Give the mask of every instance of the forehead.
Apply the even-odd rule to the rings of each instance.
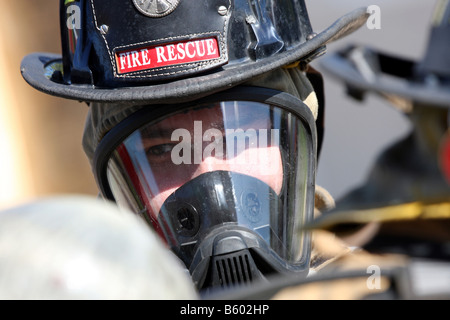
[[[241,126],[246,126],[251,123],[255,124],[261,122],[267,123],[271,121],[274,113],[273,108],[262,103],[243,101],[229,101],[194,107],[187,110],[175,113],[165,117],[157,122],[147,126],[146,131],[167,130],[181,128],[193,128],[195,122],[200,121],[203,126],[222,128],[227,127],[239,128]]]

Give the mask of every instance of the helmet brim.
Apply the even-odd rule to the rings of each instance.
[[[66,84],[52,80],[45,72],[46,66],[53,61],[63,58],[59,55],[48,53],[34,53],[25,57],[21,64],[21,72],[23,77],[29,85],[42,92],[59,97],[88,102],[113,102],[132,101],[138,103],[176,103],[182,101],[194,100],[238,85],[265,73],[300,60],[313,52],[329,43],[349,34],[361,27],[366,21],[368,17],[367,8],[363,7],[355,10],[341,17],[329,27],[310,40],[304,42],[289,50],[274,55],[266,59],[243,63],[236,67],[228,69],[224,68],[214,73],[176,80],[168,83],[143,86],[116,88],[100,88],[90,85]]]
[[[430,85],[424,81],[413,78],[415,71],[421,62],[414,61],[386,54],[372,48],[354,45],[347,47],[325,57],[321,61],[321,66],[323,71],[329,74],[345,84],[351,93],[356,94],[360,99],[365,93],[370,92],[379,95],[391,101],[395,101],[391,98],[397,98],[420,104],[435,105],[433,106],[448,108],[450,107],[450,91],[448,86],[438,82],[432,85]]]

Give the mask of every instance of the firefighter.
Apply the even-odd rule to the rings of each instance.
[[[310,62],[324,53],[327,44],[354,31],[364,24],[368,17],[367,8],[361,8],[347,14],[320,33],[314,34],[304,0],[265,0],[257,1],[235,0],[187,1],[180,0],[127,1],[74,0],[60,2],[61,12],[62,55],[35,53],[24,58],[21,68],[24,79],[35,88],[51,95],[87,102],[89,109],[82,143],[93,170],[102,197],[129,209],[142,217],[187,267],[198,290],[204,292],[218,288],[257,281],[278,273],[306,277],[309,270],[311,251],[310,235],[297,229],[313,218],[316,197],[328,194],[315,191],[315,178],[323,131],[324,104],[322,76],[309,66]]]

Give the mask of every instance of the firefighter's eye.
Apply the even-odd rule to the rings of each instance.
[[[146,150],[147,157],[151,158],[162,157],[170,153],[175,145],[174,143],[164,143],[166,144],[161,144],[149,147]]]

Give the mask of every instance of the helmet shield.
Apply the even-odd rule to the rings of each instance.
[[[177,79],[203,73],[221,66],[228,68],[251,61],[264,59],[280,52],[290,49],[293,45],[304,42],[312,31],[304,1],[280,0],[276,1],[268,0],[257,1],[239,0],[182,1],[169,0],[139,1],[134,0],[107,2],[100,0],[73,0],[61,2],[61,28],[64,59],[65,83],[91,83],[98,87],[114,87],[133,86]],[[78,78],[79,73],[84,74],[85,79]]]
[[[171,248],[189,267],[201,242],[218,228],[235,226],[249,231],[254,235],[251,241],[244,241],[246,247],[265,247],[266,255],[272,258],[276,263],[294,271],[304,271],[309,257],[309,238],[297,230],[313,217],[316,143],[315,121],[309,108],[291,95],[273,90],[257,88],[240,88],[221,95],[215,95],[190,106],[163,107],[164,114],[157,117],[154,108],[143,108],[120,124],[121,129],[108,133],[99,146],[94,161],[98,181],[104,195],[144,216]]]

